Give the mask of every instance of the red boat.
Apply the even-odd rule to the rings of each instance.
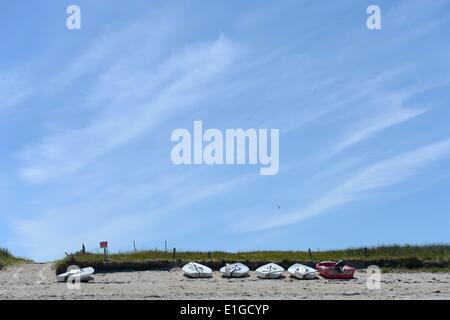
[[[327,279],[352,279],[354,276],[355,270],[352,266],[347,265],[342,261],[336,262],[330,261],[321,262],[316,265],[316,269],[319,271],[320,275]]]

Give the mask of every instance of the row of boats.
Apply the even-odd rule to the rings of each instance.
[[[332,261],[325,261],[317,264],[316,269],[299,263],[297,263],[288,268],[288,272],[294,277],[300,279],[313,279],[317,278],[318,274],[327,279],[351,279],[354,277],[355,269],[347,264],[343,261],[334,262]],[[182,269],[185,275],[192,278],[203,278],[212,277],[212,269],[204,265],[195,262],[191,262],[185,265],[184,265]],[[267,279],[273,279],[280,278],[285,271],[284,268],[274,263],[269,263],[256,269],[255,272],[258,278]],[[247,266],[241,263],[234,263],[232,264],[227,264],[220,269],[220,273],[225,277],[232,278],[244,277],[248,275],[250,270]]]
[[[300,279],[314,279],[319,274],[325,278],[330,279],[351,279],[354,275],[355,269],[341,261],[336,262],[328,261],[317,263],[316,269],[299,263],[297,263],[288,268],[288,272],[294,277]],[[71,282],[75,280],[84,281],[90,281],[95,271],[91,266],[85,268],[77,268],[69,270],[65,273],[57,275],[57,282]],[[203,278],[212,277],[212,269],[204,265],[195,262],[191,262],[181,267],[186,276],[193,278]],[[285,270],[284,268],[274,263],[269,263],[256,269],[256,274],[258,278],[267,279],[275,279],[281,277]],[[247,266],[241,263],[234,263],[232,264],[227,264],[220,269],[220,273],[225,277],[234,278],[238,278],[247,276],[250,270]]]

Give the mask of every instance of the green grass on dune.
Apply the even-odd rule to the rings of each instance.
[[[312,260],[328,260],[351,259],[363,259],[367,258],[374,259],[417,258],[423,260],[435,260],[450,259],[450,245],[404,246],[395,245],[393,246],[383,246],[368,248],[367,252],[362,248],[357,248],[340,250],[312,251],[311,258],[307,251],[264,251],[242,252],[233,253],[218,251],[211,252],[211,259],[222,260],[234,260],[253,261],[272,260],[276,261],[289,260]],[[117,253],[109,255],[109,260],[123,262],[132,260],[136,261],[149,260],[171,260],[173,256],[172,252],[167,253],[162,251],[149,250],[145,251]],[[176,252],[176,259],[185,260],[202,260],[209,259],[209,252],[191,252]],[[99,259],[103,260],[103,254],[95,254],[89,253],[84,256],[89,259]]]
[[[309,263],[328,260],[341,260],[366,261],[390,267],[401,267],[420,268],[426,265],[431,267],[440,266],[447,268],[450,260],[450,245],[442,244],[420,246],[408,245],[398,245],[380,246],[368,248],[353,248],[341,250],[312,251],[311,256],[308,251],[261,251],[232,253],[219,251],[207,252],[177,252],[175,257],[176,261],[220,261],[231,262],[235,261],[248,262],[258,262],[267,261],[291,263],[289,262],[298,262]],[[174,261],[172,252],[150,250],[146,251],[115,253],[108,255],[108,266],[118,266],[118,268],[134,268],[138,262],[142,264],[153,261]],[[88,253],[84,254],[76,253],[72,261],[66,258],[57,262],[57,269],[61,269],[71,263],[76,263],[82,266],[92,265],[101,268],[105,267],[103,254]]]
[[[4,248],[0,248],[0,269],[4,268],[4,267],[16,264],[28,262],[28,260],[20,258],[14,257],[8,250]]]

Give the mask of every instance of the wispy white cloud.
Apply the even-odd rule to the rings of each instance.
[[[419,109],[415,110],[400,108],[400,109],[384,112],[367,121],[362,121],[361,128],[351,133],[341,142],[336,145],[333,152],[338,152],[357,143],[369,138],[384,130],[414,118],[426,112],[426,109]]]
[[[31,93],[31,89],[24,77],[20,71],[18,72],[0,72],[0,110],[2,110],[19,104],[27,98]]]
[[[110,75],[120,76],[109,81],[109,85],[128,80],[122,78],[130,73],[125,72],[133,69],[136,73],[139,64],[146,63],[150,65],[160,57],[161,49],[166,46],[168,39],[172,39],[178,25],[174,22],[180,17],[176,9],[169,14],[165,12],[146,12],[142,18],[131,21],[124,21],[108,24],[100,30],[99,34],[90,41],[81,52],[77,52],[72,61],[68,63],[66,68],[53,74],[49,74],[41,87],[41,94],[56,95],[69,89],[75,85],[80,86],[86,81],[86,74],[90,78],[95,74],[105,78]],[[116,70],[116,74],[110,74],[112,69]],[[153,22],[149,28],[149,21]],[[110,92],[114,87],[109,87]],[[121,75],[118,70],[122,71]]]
[[[406,86],[396,90],[389,90],[385,88],[389,85],[389,80],[384,80],[383,83],[378,82],[372,83],[372,93],[367,92],[367,101],[361,101],[361,108],[354,108],[356,112],[356,116],[349,119],[344,119],[344,135],[339,141],[334,143],[326,157],[329,158],[346,149],[356,144],[360,143],[377,135],[388,129],[395,127],[422,115],[432,109],[428,106],[413,109],[407,106],[410,100],[418,94],[439,86],[444,84],[449,80],[440,79],[436,79],[432,82],[426,81],[412,85]],[[396,71],[402,70],[406,74],[410,73],[412,68],[406,66]],[[396,75],[402,76],[400,73]],[[362,110],[358,113],[358,109]]]
[[[399,184],[420,173],[422,169],[436,161],[444,159],[450,155],[450,138],[402,154],[367,167],[358,174],[348,180],[330,192],[314,201],[309,205],[290,214],[273,216],[270,221],[254,226],[251,230],[256,231],[274,228],[298,222],[305,219],[324,213],[344,204],[360,200],[367,196],[369,192]]]
[[[87,126],[70,130],[43,138],[40,142],[25,148],[21,153],[21,157],[27,164],[20,169],[20,175],[24,180],[34,183],[40,183],[59,175],[76,171],[115,148],[122,145],[143,133],[160,125],[171,116],[192,107],[197,103],[212,93],[211,81],[225,71],[231,64],[237,51],[236,46],[229,40],[222,35],[217,39],[209,43],[193,45],[183,49],[155,67],[157,71],[156,75],[148,73],[138,73],[140,77],[132,80],[134,84],[141,84],[145,87],[148,83],[157,83],[159,88],[151,97],[146,97],[141,101],[131,105],[120,98],[100,115],[94,117]],[[111,94],[108,83],[102,83],[101,90],[90,93],[95,97],[106,95],[105,89]],[[109,74],[105,79],[115,81],[117,74]],[[128,69],[128,65],[122,65],[118,70]],[[123,95],[122,91],[115,91],[113,95]],[[129,94],[137,93],[133,90]],[[121,61],[126,64],[126,60]]]

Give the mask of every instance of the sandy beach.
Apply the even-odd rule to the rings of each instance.
[[[170,271],[147,271],[104,273],[97,273],[92,281],[88,283],[82,283],[80,289],[69,289],[65,283],[56,283],[52,264],[29,264],[7,268],[0,272],[0,300],[9,299],[302,299],[450,299],[450,273],[426,273],[422,272],[398,273],[382,273],[381,290],[368,290],[366,282],[368,275],[364,272],[356,272],[356,279],[346,281],[322,279],[305,281],[291,278],[287,273],[281,280],[265,280],[257,279],[253,271],[248,278],[238,279],[224,279],[218,272],[214,272],[214,277],[209,279],[190,279],[185,277],[180,269],[174,269]]]

